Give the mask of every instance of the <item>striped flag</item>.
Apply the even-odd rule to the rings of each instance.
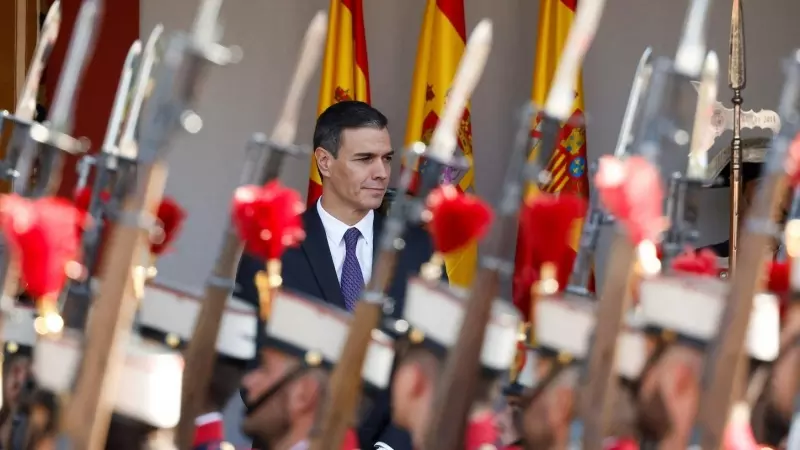
[[[582,75],[577,81],[571,122],[563,125],[557,142],[557,146],[549,163],[548,167],[553,179],[543,190],[548,193],[558,193],[562,192],[579,195],[588,198],[589,194],[589,186],[586,141],[586,131],[583,125],[574,126],[575,122],[582,123],[584,112],[584,103]],[[573,21],[578,0],[540,0],[539,22],[533,79],[532,100],[536,105],[544,105],[552,83],[562,50],[565,44]],[[518,251],[516,258],[516,272],[530,264],[530,256]],[[573,230],[571,246],[577,252],[582,222],[577,222]],[[532,131],[534,139],[539,137],[538,125],[538,118]],[[528,195],[536,195],[538,190],[534,185],[528,187]],[[531,157],[535,157],[539,150],[537,147],[532,153]],[[589,287],[592,291],[594,282],[592,275]],[[515,298],[519,295],[527,295],[524,293],[515,293]],[[522,244],[518,242],[518,248],[525,248]]]
[[[428,0],[418,44],[415,72],[413,78],[406,134],[406,143],[410,144],[417,141],[428,143],[442,113],[448,91],[457,71],[458,65],[466,44],[466,26],[463,0]],[[469,286],[474,278],[477,261],[477,244],[473,243],[462,249],[445,256],[445,265],[450,283],[459,286]],[[458,187],[465,192],[473,190],[474,173],[473,166],[472,135],[469,104],[463,114],[458,134],[458,151],[469,161],[469,168],[460,179],[449,174],[445,174],[445,182],[457,183]]]
[[[356,100],[370,103],[369,74],[367,47],[364,23],[362,0],[330,0],[329,17],[326,48],[324,57],[318,105],[318,115],[333,104],[345,100]],[[322,182],[315,160],[312,156],[311,162],[307,200],[309,206],[313,205],[322,194]]]

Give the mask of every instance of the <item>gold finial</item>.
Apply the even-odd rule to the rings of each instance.
[[[555,264],[551,262],[543,263],[540,270],[540,278],[536,286],[536,294],[539,296],[553,295],[557,293],[560,287],[557,278],[557,268]]]
[[[561,365],[567,365],[571,363],[574,359],[574,358],[570,353],[563,351],[558,354],[557,359],[558,363]]]
[[[180,344],[180,338],[174,333],[168,333],[165,337],[165,344],[174,349],[178,347]]]
[[[282,268],[281,261],[278,259],[268,260],[266,266],[266,271],[259,271],[253,279],[259,294],[259,312],[262,320],[267,321],[270,315],[272,294],[273,290],[278,289],[282,284],[281,272]]]
[[[39,317],[34,320],[34,328],[38,335],[43,335],[58,334],[63,330],[64,324],[63,319],[59,313],[56,299],[51,295],[47,295],[37,300]]]
[[[409,341],[413,344],[419,344],[423,342],[425,338],[425,333],[420,330],[416,328],[412,328],[408,335],[408,337]]]
[[[441,279],[442,273],[442,267],[444,264],[444,260],[443,255],[437,252],[434,252],[429,261],[425,263],[421,266],[420,273],[421,277],[426,280],[433,281]]]
[[[317,351],[308,351],[305,355],[304,359],[306,364],[311,367],[315,367],[319,366],[322,362],[322,354]]]
[[[671,343],[677,340],[677,335],[674,330],[664,329],[661,333],[661,338],[663,342],[667,343]]]

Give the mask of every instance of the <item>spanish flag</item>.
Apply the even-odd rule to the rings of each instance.
[[[318,115],[331,105],[339,101],[354,100],[370,103],[369,69],[362,0],[330,0],[328,30],[326,48],[324,57],[318,105]],[[311,158],[307,204],[312,206],[322,194],[322,181],[318,171],[315,158]]]
[[[551,193],[567,192],[589,198],[589,183],[587,169],[586,131],[583,125],[584,103],[582,76],[577,81],[572,116],[569,122],[562,127],[557,146],[547,167],[552,175],[551,183],[543,188],[544,192]],[[574,17],[578,0],[540,0],[539,22],[533,79],[532,102],[540,107],[545,104],[561,54],[567,39]],[[516,269],[517,273],[530,264],[530,256],[518,251],[516,257]],[[577,251],[579,242],[582,222],[575,225],[571,247]],[[533,139],[539,138],[538,118],[533,128]],[[529,186],[528,195],[537,195],[536,186]],[[531,154],[532,159],[541,150],[536,147]],[[594,289],[593,275],[590,279],[590,290]],[[514,297],[529,294],[515,291]],[[518,248],[525,248],[522,244],[518,242]],[[577,122],[581,126],[574,126]]]
[[[442,113],[448,91],[457,71],[458,65],[466,44],[466,26],[463,0],[428,0],[418,45],[416,64],[412,85],[406,134],[406,144],[420,141],[428,143]],[[471,244],[463,249],[445,256],[445,264],[450,284],[467,287],[471,284],[475,273],[477,261],[477,244]],[[464,112],[458,132],[458,150],[469,162],[469,169],[458,182],[458,187],[464,192],[472,190],[474,178],[470,112],[469,104]]]

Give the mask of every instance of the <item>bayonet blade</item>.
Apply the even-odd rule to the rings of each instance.
[[[93,52],[103,10],[102,0],[83,0],[74,28],[68,51],[56,91],[49,118],[52,130],[61,133],[69,134],[71,130],[72,114],[76,95],[83,75]]]
[[[744,27],[742,9],[742,0],[733,0],[731,20],[730,48],[729,53],[729,65],[728,69],[729,73],[729,87],[732,89],[744,89],[746,85],[745,46]]]

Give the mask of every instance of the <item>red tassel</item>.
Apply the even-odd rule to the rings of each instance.
[[[161,226],[161,232],[159,238],[155,242],[151,243],[151,253],[154,255],[161,255],[168,249],[179,233],[186,217],[185,211],[172,199],[168,197],[164,197],[159,205],[157,213],[158,220]]]
[[[785,169],[789,177],[789,186],[796,187],[800,186],[800,133],[798,133],[790,145],[785,164]]]
[[[245,242],[248,252],[265,260],[278,259],[286,248],[298,245],[305,237],[301,216],[304,206],[297,192],[282,186],[278,181],[273,181],[262,187],[254,186],[244,186],[237,189],[234,194],[232,210],[233,221],[239,233],[240,238]]]
[[[610,156],[602,156],[599,161],[599,170],[595,177],[595,182],[602,204],[626,230],[632,241],[637,244],[644,240],[657,242],[660,235],[667,227],[667,220],[663,216],[663,206],[664,194],[659,171],[642,157],[632,156],[623,161]]]
[[[36,200],[26,199],[10,193],[0,198],[0,217],[4,234],[8,239],[11,249],[18,257],[22,279],[26,284],[26,290],[33,297],[40,298],[57,294],[63,286],[67,278],[66,271],[67,264],[78,259],[80,248],[80,240],[78,231],[85,221],[85,214],[68,201],[53,197],[47,197]]]
[[[707,276],[718,276],[720,271],[716,255],[712,250],[704,249],[696,252],[690,250],[679,255],[674,258],[671,264],[672,270],[679,273],[693,274]]]
[[[487,232],[492,220],[492,209],[478,197],[461,192],[453,185],[442,185],[431,192],[426,201],[431,217],[429,229],[436,249],[439,253],[446,254],[458,250],[470,243],[479,240]]]

